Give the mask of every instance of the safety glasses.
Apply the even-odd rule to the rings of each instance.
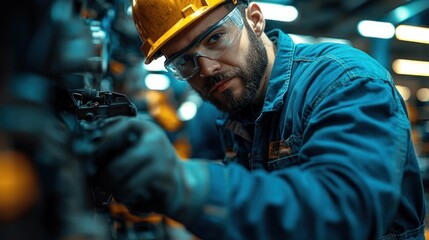
[[[200,57],[204,57],[215,60],[219,58],[223,54],[235,43],[241,34],[243,27],[243,21],[241,14],[237,8],[235,8],[218,22],[198,37],[186,48],[171,57],[164,63],[165,67],[176,79],[186,81],[195,76],[199,71],[199,66],[196,60]]]

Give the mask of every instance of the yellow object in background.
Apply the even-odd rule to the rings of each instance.
[[[180,159],[185,160],[185,159],[189,159],[191,154],[191,146],[187,138],[178,138],[173,144],[178,155]]]
[[[148,107],[150,115],[154,118],[161,127],[167,131],[172,132],[176,131],[184,125],[179,118],[177,114],[176,109],[169,101],[165,93],[158,91],[148,91],[146,94],[146,98],[148,103]]]
[[[39,198],[39,190],[38,178],[34,167],[27,157],[22,153],[11,151],[0,151],[0,221],[13,221],[35,205]]]

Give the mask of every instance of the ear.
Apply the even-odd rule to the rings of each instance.
[[[248,22],[250,26],[254,31],[258,37],[264,32],[265,28],[265,20],[262,13],[260,6],[256,3],[251,1],[249,5],[246,9],[246,19]]]

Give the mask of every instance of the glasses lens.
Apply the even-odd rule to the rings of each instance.
[[[180,80],[187,80],[196,75],[199,70],[197,62],[197,58],[202,56],[212,59],[216,59],[219,57],[235,43],[240,35],[243,27],[243,21],[237,8],[232,11],[216,24],[210,28],[196,39],[186,48],[165,62],[166,69],[172,73],[174,77]]]

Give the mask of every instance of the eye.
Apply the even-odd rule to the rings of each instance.
[[[208,40],[209,45],[210,44],[213,44],[217,42],[222,36],[222,34],[220,33],[215,33],[215,34],[211,36]]]
[[[220,46],[226,41],[228,35],[226,29],[219,29],[219,28],[214,32],[213,32],[206,38],[205,43],[208,48],[212,48]]]

